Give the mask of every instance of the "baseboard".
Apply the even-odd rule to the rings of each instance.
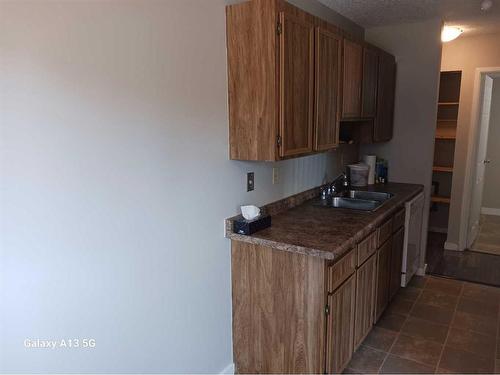
[[[481,207],[481,214],[489,215],[500,216],[500,209],[496,208]]]
[[[235,364],[233,363],[231,363],[225,367],[220,373],[221,374],[227,374],[234,375],[235,371]]]
[[[459,249],[458,244],[446,241],[444,245],[444,249],[446,250],[459,251]]]
[[[445,234],[449,232],[448,231],[447,228],[435,227],[429,226],[428,231],[431,232],[437,233],[441,233]]]

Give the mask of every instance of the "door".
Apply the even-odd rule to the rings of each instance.
[[[349,279],[332,294],[328,296],[327,340],[326,373],[341,373],[351,358],[353,351],[354,317],[355,309],[355,303],[356,281],[354,274]]]
[[[471,204],[467,242],[467,246],[469,249],[477,237],[479,230],[479,225],[484,185],[484,181],[485,169],[488,163],[487,156],[487,149],[489,126],[490,121],[491,101],[493,86],[493,80],[490,76],[485,76],[484,84],[481,107],[479,136],[476,155],[476,164],[474,182]]]
[[[375,292],[376,272],[376,254],[373,254],[356,272],[356,304],[355,321],[354,344],[354,349],[356,349],[363,341],[372,328],[374,313]]]
[[[378,67],[378,55],[375,50],[365,47],[363,50],[363,66],[362,91],[361,116],[365,118],[371,118],[376,116],[376,110]]]
[[[392,242],[391,261],[390,284],[389,292],[390,296],[389,297],[391,301],[398,291],[401,285],[402,260],[404,243],[404,227],[401,227],[393,236]]]
[[[344,38],[343,55],[343,89],[342,93],[343,97],[342,108],[342,118],[346,119],[353,118],[357,118],[361,117],[361,90],[363,66],[363,47],[359,44],[353,41]]]
[[[326,150],[337,147],[338,143],[340,108],[340,104],[339,95],[340,91],[341,53],[342,41],[341,37],[318,26],[316,30],[316,69],[315,82],[316,86],[315,136],[315,150],[319,151]]]
[[[280,12],[280,19],[281,28],[280,37],[280,109],[279,113],[280,131],[279,140],[280,156],[284,157],[312,152],[313,112],[314,56],[314,24],[299,19],[285,12]]]
[[[376,292],[375,315],[375,321],[376,323],[387,306],[389,301],[389,289],[391,266],[391,259],[392,241],[390,237],[377,251],[377,273]]]
[[[388,141],[392,138],[393,132],[394,106],[395,94],[396,70],[396,64],[393,56],[382,54],[379,55],[378,73],[377,96],[377,112],[374,124],[374,141],[379,142]]]

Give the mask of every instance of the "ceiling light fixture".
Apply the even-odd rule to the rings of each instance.
[[[448,42],[453,40],[460,36],[463,32],[464,31],[460,28],[455,26],[444,26],[442,30],[441,37],[442,42]]]
[[[481,9],[482,11],[486,11],[490,10],[493,5],[493,1],[491,0],[483,0],[481,4]]]

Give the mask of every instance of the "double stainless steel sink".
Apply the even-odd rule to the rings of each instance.
[[[347,190],[340,193],[339,195],[331,197],[327,197],[316,202],[315,205],[333,208],[343,208],[364,211],[374,211],[381,207],[385,202],[393,197],[393,194],[384,192],[379,192],[356,190]]]

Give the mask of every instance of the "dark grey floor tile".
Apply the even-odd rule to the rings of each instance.
[[[410,316],[403,326],[401,332],[405,334],[410,336],[424,339],[434,341],[440,343],[444,343],[448,332],[448,327],[446,326],[435,323],[429,321],[416,318]]]
[[[394,342],[398,334],[397,332],[378,327],[374,327],[362,344],[382,351],[388,352],[390,348]]]
[[[453,317],[454,309],[447,309],[434,306],[422,303],[418,301],[417,302],[410,312],[410,316],[411,316],[426,320],[445,325],[449,325]]]
[[[433,290],[456,296],[460,294],[464,282],[449,279],[433,277],[429,277],[429,278],[426,284],[425,289]]]
[[[495,303],[491,303],[483,301],[479,301],[463,297],[465,298],[460,298],[457,307],[457,311],[464,312],[484,317],[489,317],[494,318],[498,317],[498,305]]]
[[[396,374],[430,374],[434,373],[434,368],[417,362],[389,354],[382,367],[379,373]]]
[[[405,299],[398,297],[396,297],[390,304],[387,309],[388,312],[404,315],[408,315],[415,302],[410,300]]]
[[[425,286],[427,282],[427,277],[414,275],[416,276],[413,276],[408,286],[416,288],[423,289]]]
[[[400,289],[396,297],[397,298],[399,298],[411,301],[416,301],[416,300],[420,295],[422,291],[422,288],[413,287],[411,286],[406,286],[408,287],[400,288]]]
[[[440,368],[442,369],[456,373],[491,373],[494,371],[495,363],[494,359],[482,357],[466,351],[446,346],[443,352],[442,357],[438,366],[438,373]]]
[[[406,319],[406,316],[399,314],[389,312],[385,312],[382,316],[377,323],[376,326],[394,331],[399,332],[404,323]]]
[[[469,283],[464,284],[463,292],[462,296],[468,298],[480,301],[489,301],[492,303],[497,302],[495,303],[500,303],[500,288],[492,287],[479,284]]]
[[[432,341],[400,334],[392,348],[391,353],[407,359],[413,360],[434,367],[438,364],[439,359],[443,346],[442,344]]]
[[[455,309],[458,301],[458,296],[452,295],[438,290],[428,289],[424,289],[421,295],[417,301],[417,303],[421,303],[441,308],[448,309]]]
[[[456,311],[451,326],[457,328],[474,331],[496,337],[497,333],[497,319],[490,317],[484,317],[468,313],[461,311]]]
[[[464,330],[460,329],[452,328],[449,333],[446,345],[455,348],[470,352],[482,356],[490,358],[495,358],[496,352],[496,338],[492,336],[489,336],[471,331]]]
[[[380,351],[374,349],[363,345],[362,344],[354,354],[352,358],[347,367],[351,370],[358,373],[377,373],[387,355],[387,353]]]

